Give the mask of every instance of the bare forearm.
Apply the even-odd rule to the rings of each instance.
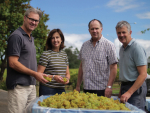
[[[146,77],[140,76],[138,76],[138,77],[134,84],[133,85],[128,91],[131,95],[138,89],[139,89],[145,80]]]
[[[146,65],[143,66],[138,66],[137,68],[139,75],[136,80],[135,82],[132,86],[127,92],[130,93],[131,96],[137,89],[139,89],[145,80],[147,76],[147,69]]]
[[[26,74],[31,76],[35,76],[37,72],[34,71],[26,67],[18,61],[14,62],[9,64],[11,68],[17,71],[18,72]]]
[[[79,69],[78,76],[77,83],[76,87],[80,87],[81,83],[82,83],[83,75],[82,67],[82,63],[81,62]]]
[[[112,86],[114,81],[116,77],[117,71],[117,64],[112,64],[110,67],[110,73],[109,80],[107,86]]]

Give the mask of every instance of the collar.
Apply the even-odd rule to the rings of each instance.
[[[30,38],[26,32],[20,27],[17,29],[19,29],[22,34],[22,35],[27,36],[28,36],[28,40],[32,42],[32,33],[30,34],[31,38]]]
[[[96,43],[98,43],[103,40],[104,36],[103,38],[103,34],[101,37]],[[91,36],[90,42],[92,43],[92,38]]]
[[[23,35],[28,35],[21,27],[17,28],[20,30]],[[32,33],[29,35],[32,36]]]
[[[132,38],[132,39],[126,47],[125,49],[122,44],[122,48],[124,48],[124,50],[125,50],[131,46],[135,41],[136,40]]]

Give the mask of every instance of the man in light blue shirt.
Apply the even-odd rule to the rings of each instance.
[[[136,42],[131,36],[132,30],[131,32],[131,27],[129,23],[125,21],[121,21],[117,23],[116,28],[117,35],[119,40],[123,45],[120,49],[119,56],[120,56],[119,63],[119,79],[121,82],[121,87],[119,95],[121,103],[122,102],[127,102],[136,106],[141,109],[145,110],[145,106],[147,89],[146,85],[145,80],[147,76],[147,66],[146,68],[147,62],[146,53],[143,47]]]

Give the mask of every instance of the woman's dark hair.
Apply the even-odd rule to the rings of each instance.
[[[63,49],[65,47],[64,44],[64,40],[65,42],[64,36],[61,30],[59,29],[54,29],[51,31],[50,32],[47,39],[46,44],[46,50],[52,50],[52,43],[51,42],[53,34],[57,32],[60,36],[62,41],[60,46],[59,50]]]

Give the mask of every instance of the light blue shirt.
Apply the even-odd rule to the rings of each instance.
[[[135,39],[132,39],[129,44],[128,44],[126,48],[123,47],[123,45],[120,49],[119,56],[120,56],[119,65],[119,80],[124,82],[131,81],[135,81],[139,75],[137,68],[137,66],[147,65],[147,60],[146,53],[143,47],[136,42]]]

